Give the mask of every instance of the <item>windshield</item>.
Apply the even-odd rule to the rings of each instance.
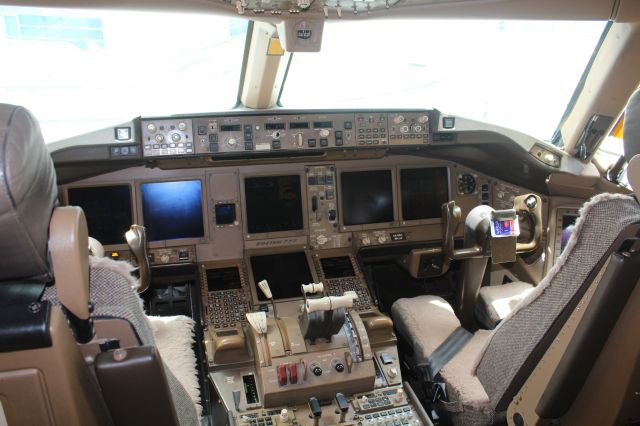
[[[511,128],[544,140],[551,138],[606,26],[606,22],[514,21],[440,21],[430,20],[372,21],[357,22],[327,22],[323,32],[322,52],[294,54],[281,98],[282,105],[288,108],[327,107],[436,108],[442,111]]]
[[[232,108],[236,101],[248,20],[204,15],[118,11],[70,10],[0,6],[0,48],[4,59],[0,71],[0,102],[26,106],[38,117],[46,141],[50,142],[117,124],[140,115],[165,115],[183,112],[205,112]]]

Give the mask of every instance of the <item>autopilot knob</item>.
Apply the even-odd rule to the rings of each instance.
[[[229,137],[226,141],[226,145],[232,148],[235,148],[237,145],[237,139],[234,137]]]
[[[371,243],[371,241],[368,235],[363,235],[360,240],[360,241],[363,246],[370,245]]]
[[[377,240],[379,244],[383,244],[387,242],[387,236],[383,234],[384,235],[379,235],[377,238]]]
[[[320,129],[319,133],[320,137],[322,137],[324,138],[329,136],[330,132],[330,130],[328,129]]]
[[[321,234],[316,237],[316,243],[321,246],[327,243],[328,242],[328,238],[325,235]]]

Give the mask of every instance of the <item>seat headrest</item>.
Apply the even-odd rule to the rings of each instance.
[[[625,155],[628,162],[636,155],[640,154],[640,89],[633,94],[629,100],[625,111],[623,136]]]
[[[14,281],[30,279],[47,280],[51,277],[50,267],[47,260],[48,229],[52,211],[57,201],[56,178],[52,160],[43,139],[38,122],[27,109],[17,106],[0,103],[0,286],[2,281]]]

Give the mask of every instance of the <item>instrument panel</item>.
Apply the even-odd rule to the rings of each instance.
[[[283,151],[308,151],[334,149],[416,145],[430,144],[432,140],[430,126],[437,120],[435,111],[378,112],[302,113],[286,113],[275,115],[219,115],[192,117],[160,118],[143,118],[141,122],[142,150],[144,158],[173,157],[238,153]]]

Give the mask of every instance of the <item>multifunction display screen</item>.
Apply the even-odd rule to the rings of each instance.
[[[252,256],[250,260],[256,292],[259,300],[263,301],[267,299],[258,287],[258,283],[263,280],[267,280],[269,285],[274,299],[282,299],[302,297],[301,289],[301,285],[312,283],[313,279],[306,256],[304,252],[287,253],[258,256]]]
[[[289,231],[303,229],[303,222],[301,188],[299,175],[248,177],[244,179],[246,212],[247,218],[247,229],[249,234]]]
[[[129,185],[114,185],[110,186],[104,186],[73,188],[68,189],[68,197],[69,205],[81,207],[85,214],[87,222],[89,235],[105,245],[118,244],[126,244],[125,234],[133,223],[131,199],[131,190]]]
[[[140,184],[143,217],[143,221],[146,228],[149,241],[156,241],[193,238],[202,238],[204,234],[202,199],[202,182],[198,180],[186,180],[182,181],[152,182]]]
[[[442,204],[449,201],[448,171],[446,167],[439,167],[435,168],[426,168],[402,169],[400,173],[401,189],[402,215],[404,220],[414,220],[440,218],[442,214]]]
[[[390,222],[394,220],[393,207],[392,174],[390,170],[376,170],[372,171],[341,172],[341,197],[344,225],[357,225]]]

